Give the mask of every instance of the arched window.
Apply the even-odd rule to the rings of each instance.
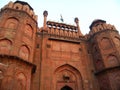
[[[31,25],[27,24],[25,27],[25,34],[31,38],[32,38],[33,33],[33,29]]]
[[[16,29],[18,26],[18,20],[14,18],[10,18],[6,21],[5,28],[13,29]]]
[[[120,39],[117,37],[115,37],[114,40],[115,45],[118,47],[120,47]]]
[[[29,56],[29,52],[30,54],[29,49],[27,46],[22,46],[20,47],[19,56],[26,60],[28,60]]]
[[[112,45],[109,39],[104,37],[103,39],[102,37],[101,44],[102,49],[107,50],[105,49],[109,49],[113,46]]]
[[[0,40],[0,52],[2,53],[6,53],[4,54],[9,53],[9,51],[11,47],[12,44],[11,41],[10,41],[6,39],[2,39],[4,40]]]
[[[72,88],[68,86],[64,86],[64,87],[60,89],[62,90],[74,90]]]
[[[118,59],[115,57],[117,56],[111,55],[107,57],[107,59],[106,66],[109,67],[118,66],[119,64]]]

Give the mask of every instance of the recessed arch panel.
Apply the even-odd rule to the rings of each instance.
[[[56,69],[54,73],[53,83],[56,83],[54,85],[54,89],[52,90],[63,90],[67,88],[68,88],[71,90],[83,90],[83,86],[82,79],[80,72],[74,67],[68,64],[65,64],[61,66]],[[66,84],[67,86],[68,87],[65,86]],[[71,87],[72,89],[70,89]]]
[[[109,55],[107,58],[106,62],[105,60],[106,67],[112,67],[120,65],[119,64],[117,57],[113,55]]]
[[[9,18],[8,18],[5,23],[5,28],[13,29],[17,29],[19,21],[15,18],[13,17]]]
[[[19,56],[26,60],[30,59],[29,58],[30,52],[29,48],[25,45],[23,45],[22,47],[21,45],[19,52]]]
[[[16,74],[16,78],[18,82],[17,85],[17,87],[21,88],[21,90],[26,90],[27,79],[26,78],[25,74],[23,72],[19,72],[17,73]]]
[[[120,47],[120,38],[119,38],[115,36],[114,38],[114,42],[116,46],[116,47]]]
[[[105,50],[112,48],[112,45],[110,39],[106,37],[103,37],[101,40],[100,45],[101,43],[101,47],[104,51]]]
[[[9,40],[7,39],[4,39],[0,40],[0,52],[3,53],[8,54],[11,48],[12,44],[13,43]]]
[[[33,29],[31,25],[30,24],[26,24],[25,29],[25,34],[31,38],[33,37]]]

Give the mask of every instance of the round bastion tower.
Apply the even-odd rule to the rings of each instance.
[[[119,69],[120,65],[120,36],[118,32],[114,26],[110,24],[107,24],[106,21],[98,19],[94,21],[93,22],[90,27],[90,34],[89,32],[90,37],[89,42],[90,40],[90,46],[93,57],[93,60],[96,71],[95,69],[95,75],[97,78],[99,83],[100,89],[101,90],[120,90],[120,80],[119,82],[120,78],[120,73]]]
[[[35,41],[35,37],[37,29],[37,17],[34,13],[33,9],[28,3],[21,1],[18,1],[14,2],[10,2],[1,9],[0,14],[0,73],[2,76],[0,79],[0,90],[16,90],[17,87],[17,90],[30,90],[31,77],[35,70],[35,65],[33,64],[33,60]]]

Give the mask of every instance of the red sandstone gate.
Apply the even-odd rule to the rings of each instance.
[[[59,67],[55,70],[55,74],[53,75],[55,75],[53,80],[54,90],[83,90],[82,79],[80,72],[75,68],[67,64],[64,65]]]

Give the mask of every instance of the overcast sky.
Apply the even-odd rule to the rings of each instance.
[[[74,20],[75,17],[78,17],[79,19],[79,23],[81,30],[82,33],[85,34],[89,32],[89,27],[93,20],[96,19],[102,19],[113,25],[120,31],[120,0],[21,0],[27,2],[28,2],[34,10],[35,14],[38,15],[38,21],[39,27],[42,27],[43,23],[43,11],[46,10],[48,11],[48,20],[59,22],[61,22],[60,20],[60,16],[61,14],[64,20],[64,23],[71,24],[71,25],[75,25]],[[0,8],[7,4],[10,0],[0,0]],[[12,2],[17,1],[15,0],[11,0]]]

